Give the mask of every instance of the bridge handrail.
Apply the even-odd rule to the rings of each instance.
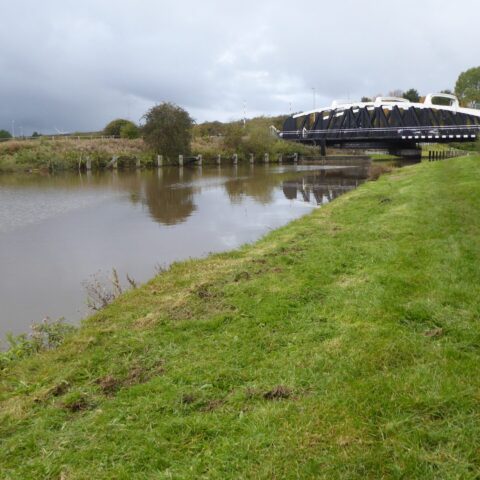
[[[400,133],[404,131],[428,130],[433,131],[459,130],[466,131],[480,131],[480,125],[463,125],[441,126],[436,126],[426,125],[424,126],[389,127],[375,128],[362,128],[362,127],[347,129],[333,129],[311,130],[307,130],[305,129],[301,130],[279,131],[283,134],[293,134],[302,135],[312,133],[335,133],[376,132],[390,132],[394,131]]]

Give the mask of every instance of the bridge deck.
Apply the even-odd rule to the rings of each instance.
[[[429,103],[423,104],[391,99],[384,101],[380,98],[373,102],[338,105],[323,109],[306,112],[289,117],[285,122],[282,131],[277,132],[280,138],[306,143],[344,144],[353,142],[360,143],[386,143],[403,144],[459,142],[475,141],[480,134],[480,110],[460,108],[457,103],[452,106],[442,106]]]

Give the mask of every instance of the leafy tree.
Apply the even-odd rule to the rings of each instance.
[[[165,102],[151,108],[144,116],[145,124],[142,129],[145,141],[157,153],[173,158],[180,154],[188,155],[190,152],[193,126],[194,122],[189,113],[180,107],[172,103]]]
[[[364,96],[361,98],[361,102],[365,103],[370,102],[372,102],[372,99],[370,97]]]
[[[475,67],[461,73],[457,80],[455,87],[455,92],[462,105],[470,105],[474,103],[480,102],[480,67]]]
[[[121,135],[121,128],[127,125],[132,125],[135,127],[137,126],[132,122],[128,120],[124,119],[116,119],[107,124],[103,131],[104,135],[109,136],[113,136],[120,137]]]
[[[410,89],[403,93],[403,98],[404,98],[412,102],[417,103],[420,101],[420,97],[419,93],[416,89],[412,88],[410,88]]]
[[[139,138],[140,134],[139,128],[134,124],[134,123],[130,122],[123,125],[120,130],[120,136],[121,138],[130,139],[134,139]]]
[[[194,132],[195,136],[206,137],[224,135],[225,131],[226,125],[218,121],[214,121],[210,122],[204,122],[194,126]]]
[[[35,130],[32,134],[33,139],[34,138],[39,137],[42,135],[40,134],[36,131]]]
[[[390,91],[388,96],[393,97],[397,97],[402,98],[404,94],[404,92],[403,91],[399,89],[394,89],[396,90]]]
[[[8,139],[12,137],[10,133],[6,130],[0,130],[0,139]]]

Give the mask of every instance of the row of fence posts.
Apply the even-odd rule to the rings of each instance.
[[[439,151],[433,150],[435,151],[429,151],[428,154],[428,161],[433,161],[444,160],[444,159],[457,157],[465,154],[464,152],[460,152],[456,150],[447,150]]]
[[[186,157],[183,155],[179,155],[178,160],[178,166],[183,167],[187,161],[191,161],[188,163],[194,163],[200,166],[203,164],[203,156],[199,155],[194,157]],[[156,160],[156,167],[170,166],[173,164],[164,162],[164,155],[157,155]],[[118,168],[118,156],[113,156],[110,162],[107,164],[107,168],[111,168],[115,170]],[[92,171],[92,160],[90,156],[85,157],[85,167],[87,171]],[[239,158],[238,153],[229,158],[233,165],[237,165]],[[215,159],[215,165],[221,165],[223,160],[221,154],[218,154]],[[294,163],[298,163],[299,157],[298,153],[294,153],[290,158]],[[263,157],[263,163],[268,164],[270,161],[270,157],[268,153],[265,153]],[[249,164],[255,164],[255,158],[254,154],[250,154],[249,159]],[[135,168],[141,168],[141,163],[138,157],[135,160]],[[281,153],[277,158],[277,162],[281,164],[284,160],[284,157]],[[82,161],[78,163],[80,168]]]

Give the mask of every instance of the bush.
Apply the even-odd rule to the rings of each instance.
[[[130,122],[130,123],[123,125],[120,130],[120,137],[126,139],[134,139],[139,138],[140,134],[139,128],[134,124]]]
[[[242,125],[238,122],[232,123],[227,125],[225,129],[225,135],[223,140],[225,147],[233,152],[236,152],[241,150],[242,141],[245,134],[245,130]]]
[[[132,126],[138,129],[138,127],[132,122],[128,120],[124,119],[117,119],[112,121],[105,127],[103,131],[104,135],[109,136],[121,137],[121,130],[128,125]],[[128,136],[124,138],[129,138]]]
[[[145,142],[158,154],[162,154],[169,158],[175,158],[180,154],[189,155],[191,150],[192,131],[194,122],[187,111],[176,105],[171,103],[164,102],[151,108],[144,116],[145,124],[142,129]]]
[[[0,130],[0,139],[8,139],[12,137],[10,133],[11,132],[9,132],[5,130]]]

